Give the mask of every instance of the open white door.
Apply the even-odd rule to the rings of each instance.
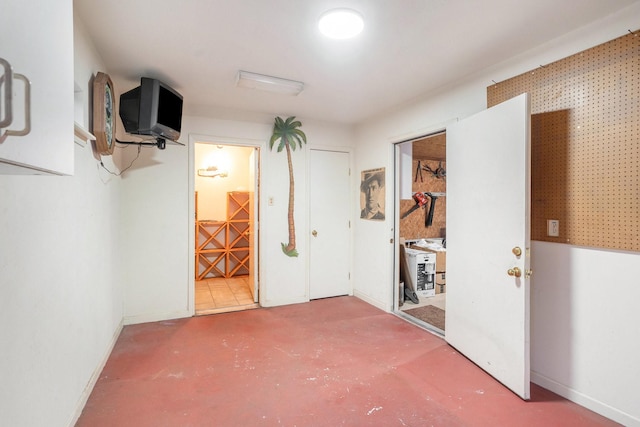
[[[530,281],[528,277],[530,270],[530,105],[528,93],[519,96],[457,123],[447,128],[447,262],[446,341],[495,378],[524,399],[529,399],[530,393]]]

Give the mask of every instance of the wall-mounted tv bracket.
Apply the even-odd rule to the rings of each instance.
[[[0,93],[3,93],[3,99],[0,103],[0,144],[9,136],[24,136],[31,132],[31,106],[30,81],[22,74],[13,73],[10,63],[4,59],[0,57],[0,67],[4,70],[0,77]],[[20,130],[10,130],[6,129],[13,123],[13,78],[24,81],[25,91],[24,106],[25,110],[24,119],[24,128]]]
[[[116,139],[117,144],[133,145],[146,146],[154,146],[162,150],[166,149],[167,139],[158,137],[153,143],[148,140],[144,141],[121,141]],[[179,145],[184,146],[184,144],[179,142],[170,140],[169,142],[175,144]]]

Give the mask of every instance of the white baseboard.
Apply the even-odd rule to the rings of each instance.
[[[629,427],[640,427],[640,418],[633,416],[592,398],[565,385],[557,382],[536,372],[531,371],[531,381],[536,384],[586,408],[623,425]]]
[[[358,298],[386,312],[391,312],[390,308],[386,306],[385,302],[380,301],[372,298],[367,295],[362,293],[357,290],[354,290],[353,295]]]
[[[123,328],[123,322],[121,321],[117,327],[105,352],[99,364],[97,365],[92,374],[76,405],[76,409],[74,413],[71,421],[68,425],[72,427],[76,424],[98,380],[102,371],[106,364],[118,339]]]
[[[306,303],[310,301],[307,296],[302,298],[283,299],[275,300],[261,300],[260,303],[261,307],[274,307],[288,305]]]
[[[146,314],[130,316],[125,316],[123,320],[124,325],[129,325],[161,321],[183,318],[191,317],[195,314],[187,310],[175,311],[177,312],[162,313]]]

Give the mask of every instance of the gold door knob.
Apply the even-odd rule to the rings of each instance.
[[[317,233],[318,234],[316,230],[313,230],[312,233],[313,236],[316,237],[317,237]]]
[[[517,257],[521,256],[522,252],[521,248],[516,246],[512,250],[513,254]]]
[[[514,267],[514,268],[508,270],[508,274],[509,276],[513,276],[517,278],[521,277],[522,272],[521,271],[518,267]]]

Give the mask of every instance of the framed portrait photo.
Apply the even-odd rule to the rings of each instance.
[[[361,211],[360,218],[370,220],[376,220],[381,221],[385,219],[385,168],[379,168],[375,169],[367,170],[361,172],[360,199],[360,207]]]

